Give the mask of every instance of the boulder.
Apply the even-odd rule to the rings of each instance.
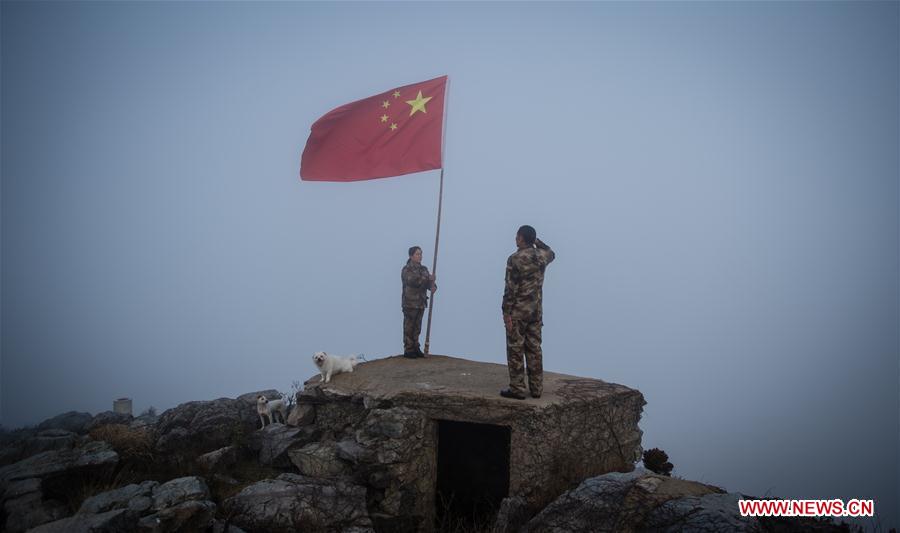
[[[10,482],[7,486],[3,498],[3,509],[6,520],[0,529],[12,533],[19,533],[36,526],[61,519],[69,514],[68,507],[60,499],[45,498],[41,488],[41,480],[36,478]]]
[[[84,532],[123,533],[133,533],[137,522],[137,516],[135,512],[127,509],[118,509],[98,514],[77,514],[70,517],[45,524],[30,530],[29,533],[61,533]]]
[[[112,471],[118,461],[118,454],[112,449],[108,443],[97,441],[86,444],[79,448],[43,452],[7,466],[0,468],[0,489],[12,481],[33,478],[43,479],[64,473],[86,477],[99,477]]]
[[[176,461],[192,460],[198,456],[231,445],[244,446],[248,437],[259,426],[259,419],[256,409],[256,396],[262,393],[248,393],[236,399],[225,398],[209,401],[197,401],[185,403],[166,411],[160,416],[155,428],[157,433],[156,450]]]
[[[592,531],[604,532],[645,530],[664,532],[735,531],[748,532],[771,531],[847,531],[830,521],[794,518],[767,518],[741,517],[737,500],[752,498],[738,493],[728,493],[717,487],[697,482],[655,474],[640,467],[629,473],[611,473],[587,479],[576,488],[565,493],[529,521],[521,531],[525,533],[553,531],[558,533]]]
[[[98,514],[117,509],[129,509],[136,512],[142,513],[150,510],[153,505],[152,493],[159,483],[155,481],[145,481],[139,484],[133,484],[92,496],[84,500],[78,512],[82,514]]]
[[[350,470],[349,466],[338,457],[336,444],[332,442],[313,442],[299,449],[290,450],[288,454],[291,461],[297,468],[301,474],[314,478],[328,479],[349,474]]]
[[[344,479],[322,480],[295,474],[283,474],[274,479],[267,479],[249,486],[224,502],[223,506],[235,525],[250,531],[301,531],[312,530],[374,532],[366,507],[366,489]]]
[[[86,427],[86,431],[89,431],[97,427],[110,424],[119,424],[130,425],[134,418],[131,414],[119,413],[112,411],[107,411],[96,414]]]
[[[197,462],[199,466],[208,472],[214,472],[228,468],[237,463],[239,455],[239,449],[234,446],[227,446],[202,455],[197,458]]]
[[[213,526],[216,505],[211,501],[204,501],[192,500],[183,502],[173,506],[162,509],[158,512],[141,518],[138,525],[138,531],[155,532],[194,532],[205,531]]]
[[[312,427],[299,428],[288,426],[278,423],[272,423],[261,429],[255,437],[258,441],[259,451],[259,462],[264,465],[280,467],[291,467],[291,460],[288,455],[289,451],[302,447],[317,439],[319,432]]]
[[[233,525],[224,520],[220,520],[216,519],[218,520],[214,520],[212,527],[212,533],[247,533],[242,529]]]
[[[502,501],[490,533],[515,533],[528,521],[528,514],[527,503],[522,497],[506,497]]]
[[[20,531],[62,518],[68,514],[68,507],[62,503],[67,494],[80,489],[86,479],[105,479],[109,477],[118,462],[118,456],[106,442],[91,442],[79,448],[42,452],[0,469],[0,497],[6,517],[6,530],[13,532]]]
[[[45,420],[37,426],[37,430],[56,429],[61,429],[75,433],[85,433],[93,418],[90,413],[82,412],[70,411]]]
[[[15,437],[10,438],[0,449],[0,466],[5,466],[19,461],[41,452],[74,448],[79,442],[79,436],[73,432],[61,429],[47,429],[39,431],[26,431],[14,433]]]
[[[315,423],[316,412],[315,409],[315,405],[307,403],[297,403],[292,409],[288,416],[286,423],[291,426],[299,427]]]
[[[195,476],[189,476],[171,480],[153,488],[152,497],[153,501],[152,510],[161,510],[167,508],[176,506],[187,501],[193,501],[208,500],[211,498],[209,489],[205,482],[202,478]]]
[[[134,418],[129,424],[131,429],[155,429],[156,426],[159,420],[159,416],[155,415],[148,414],[144,414]]]

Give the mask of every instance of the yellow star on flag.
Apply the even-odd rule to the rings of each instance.
[[[392,123],[390,126],[390,128],[392,131],[396,130],[398,126],[397,125],[396,123]]]
[[[387,122],[388,118],[390,118],[386,115],[383,115],[380,118],[382,123],[383,122]]]
[[[410,117],[417,111],[420,111],[424,113],[427,113],[425,106],[425,104],[434,97],[423,98],[422,92],[420,90],[415,100],[406,101],[407,104],[411,105]]]
[[[400,91],[395,91],[393,94],[394,98],[396,98],[400,97]]]
[[[383,100],[382,107],[384,108],[388,108],[390,104],[390,102],[386,100],[384,102]]]

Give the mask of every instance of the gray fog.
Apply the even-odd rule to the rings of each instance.
[[[119,397],[133,397],[135,412],[271,388],[285,391],[316,373],[310,358],[315,350],[383,357],[402,352],[400,273],[409,245],[421,245],[432,268],[439,171],[354,183],[305,183],[298,179],[301,152],[313,121],[334,107],[408,84],[448,74],[444,204],[431,349],[435,353],[505,364],[504,332],[500,309],[504,269],[518,226],[530,223],[557,254],[544,283],[544,369],[602,379],[640,389],[647,401],[642,422],[645,448],[663,448],[679,476],[762,497],[875,499],[876,525],[898,527],[900,463],[900,148],[900,2],[475,4],[411,3],[1,3],[2,75],[2,331],[0,424],[16,428],[68,410],[103,412]]]

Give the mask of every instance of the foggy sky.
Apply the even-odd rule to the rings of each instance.
[[[900,291],[898,3],[604,3],[600,4],[2,3],[2,346],[0,423],[15,428],[69,410],[104,411],[120,396],[133,397],[135,412],[271,388],[285,391],[316,373],[310,358],[315,350],[383,357],[401,352],[400,272],[410,245],[420,245],[431,269],[439,172],[347,184],[299,182],[299,158],[313,121],[338,105],[445,74],[449,75],[444,204],[431,351],[488,362],[506,363],[500,308],[504,269],[518,225],[530,223],[558,255],[544,281],[544,369],[592,377],[639,389],[648,401],[641,422],[645,448],[664,448],[678,475],[749,494],[801,498],[873,498],[881,525],[898,526],[900,451]]]

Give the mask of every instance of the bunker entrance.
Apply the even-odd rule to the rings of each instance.
[[[460,526],[465,528],[485,525],[489,528],[502,500],[509,494],[510,428],[501,426],[438,420],[438,447],[436,493],[436,525],[439,530],[457,530]]]

